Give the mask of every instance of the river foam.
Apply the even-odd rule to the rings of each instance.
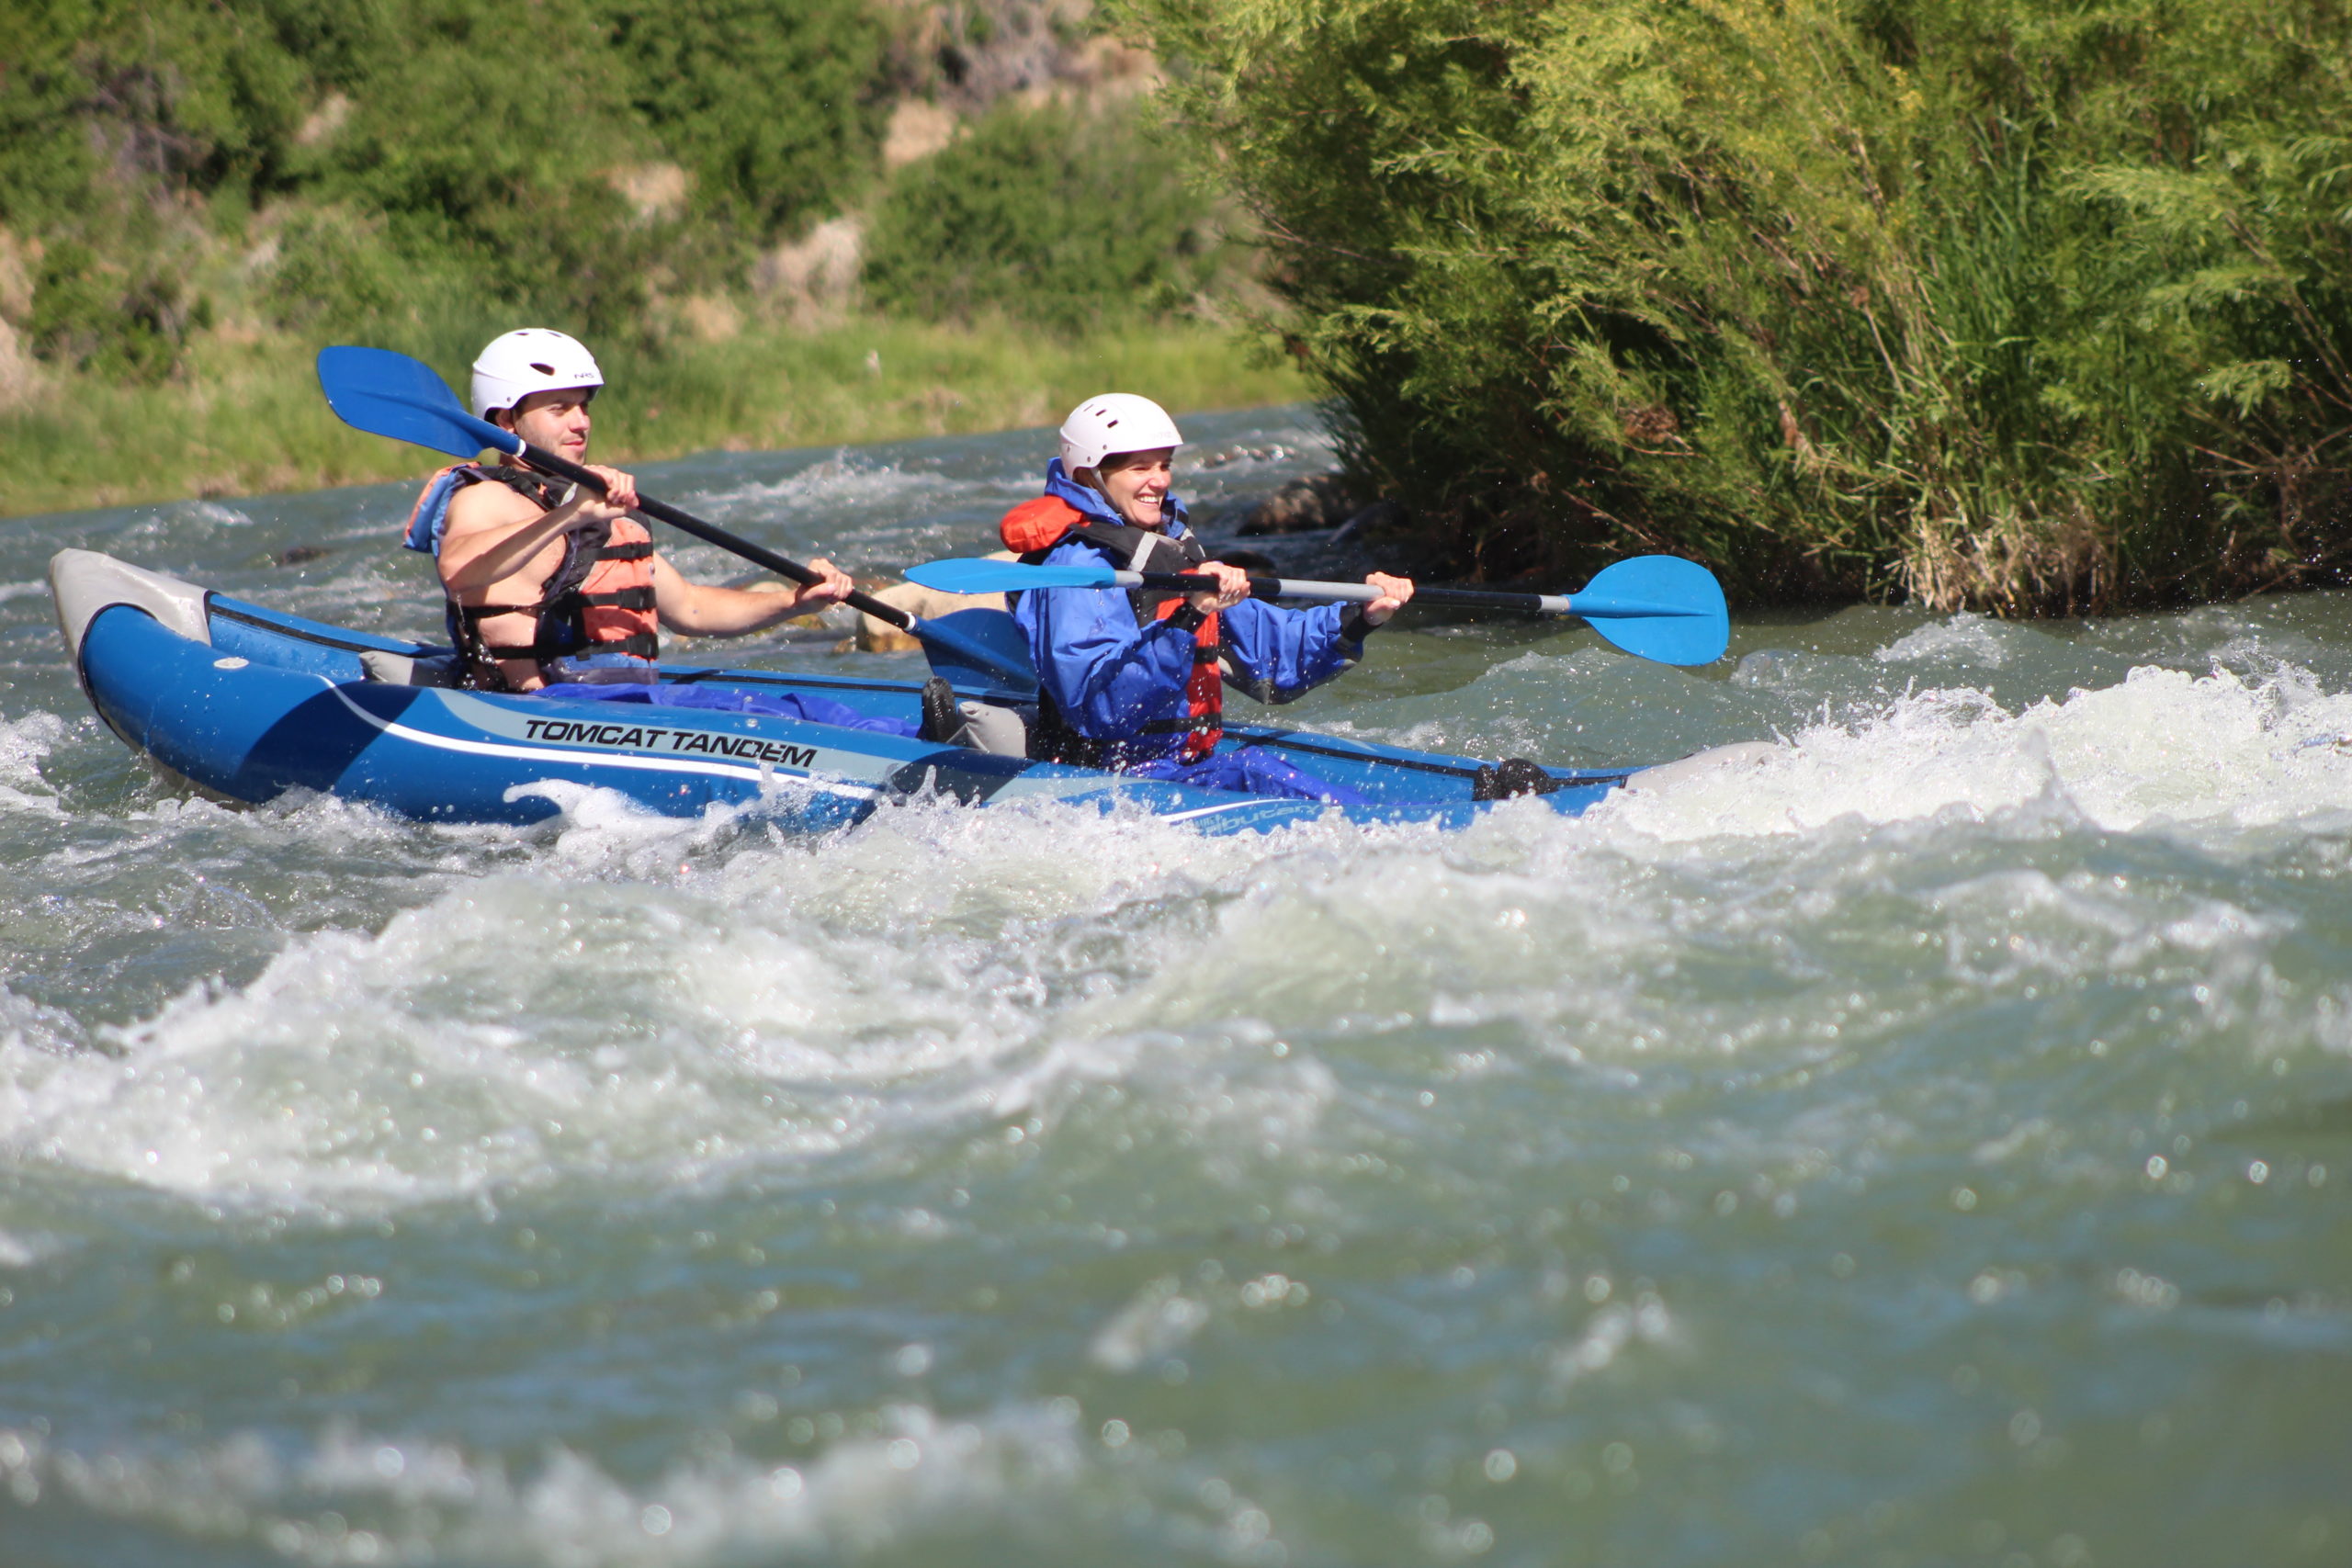
[[[2290,674],[2264,682],[2153,669],[2012,714],[1968,688],[1912,693],[1863,720],[1804,728],[1764,761],[1608,803],[1578,820],[1515,802],[1465,832],[1311,825],[1272,835],[1208,840],[1147,818],[913,803],[813,844],[781,838],[752,810],[675,822],[581,791],[553,825],[504,840],[510,870],[464,877],[375,931],[295,933],[250,983],[197,986],[146,1020],[104,1032],[104,1052],[59,1052],[61,1031],[34,1009],[0,1048],[0,1147],[199,1200],[366,1211],[591,1173],[632,1183],[718,1180],[728,1171],[810,1169],[1055,1111],[1090,1084],[1120,1083],[1156,1116],[1251,1130],[1248,1143],[1303,1158],[1341,1089],[1312,1043],[1335,1032],[1363,1038],[1419,1019],[1474,1039],[1500,1028],[1596,1067],[1676,1039],[1765,1039],[1641,979],[1642,955],[1690,942],[1699,928],[1765,943],[1836,919],[1841,898],[1872,894],[1878,831],[1907,824],[1956,843],[1988,823],[2002,840],[2086,830],[2187,836],[2224,850],[2257,829],[2343,833],[2352,761],[2332,739],[2352,724],[2352,705]],[[1939,931],[1951,973],[2000,987],[2038,962],[2059,978],[2162,969],[2166,953],[2267,953],[2286,926],[2222,899],[2109,894],[2079,872],[2009,868],[1935,880],[1902,896],[1904,923]],[[338,855],[424,839],[451,872],[485,830],[411,829],[337,803],[243,816],[200,804],[156,808],[158,829],[295,839]],[[1736,841],[1813,844],[1792,903],[1781,852],[1723,853]],[[2222,1006],[2259,1007],[2244,964],[2208,980]],[[1775,1048],[1804,1051],[1802,1022]]]
[[[558,1447],[521,1469],[431,1439],[379,1438],[341,1426],[290,1453],[250,1434],[170,1459],[59,1448],[39,1433],[0,1428],[0,1487],[26,1505],[43,1496],[99,1515],[254,1546],[278,1559],[322,1564],[375,1564],[451,1560],[568,1568],[655,1568],[877,1551],[933,1535],[956,1535],[1032,1506],[1039,1491],[1069,1488],[1085,1462],[1074,1402],[1063,1401],[961,1420],[944,1419],[920,1404],[887,1405],[852,1435],[839,1432],[800,1463],[754,1464],[734,1458],[721,1434],[696,1458],[635,1483],[615,1476],[586,1456]],[[743,1403],[755,1417],[775,1420],[775,1400],[754,1395]]]
[[[1976,818],[2040,802],[2109,831],[2225,832],[2300,819],[2334,826],[2352,808],[2352,695],[2324,694],[2309,676],[2290,669],[2254,682],[2224,669],[2202,676],[2154,666],[2132,671],[2121,684],[2036,702],[2013,712],[1973,688],[1940,688],[1913,693],[1857,721],[1815,723],[1787,738],[1778,755],[1657,795],[1632,795],[1611,801],[1606,818],[1665,837],[1804,833],[1844,818],[1883,823],[1958,811]]]

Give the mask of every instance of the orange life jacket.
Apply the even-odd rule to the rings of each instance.
[[[1170,551],[1177,558],[1168,565],[1182,571],[1204,562],[1206,554],[1191,534],[1179,540],[1154,532],[1095,519],[1057,496],[1044,495],[1015,506],[1000,521],[1000,536],[1005,546],[1034,564],[1062,541],[1075,535],[1107,551],[1126,570],[1162,570],[1159,563],[1139,567],[1138,560]],[[1205,758],[1222,739],[1221,615],[1212,611],[1193,632],[1194,653],[1185,689],[1187,711],[1181,760],[1189,764]],[[1148,612],[1153,619],[1168,620],[1185,601],[1182,594],[1163,597]],[[1068,729],[1056,714],[1040,713],[1044,728]],[[1180,727],[1166,720],[1146,725],[1147,734]],[[1070,732],[1060,750],[1074,753],[1082,749],[1069,743],[1087,739]],[[1139,623],[1147,612],[1139,598],[1137,607]]]
[[[613,519],[605,529],[576,531],[566,536],[564,557],[533,604],[465,605],[449,601],[445,616],[467,665],[469,683],[499,689],[507,684],[496,667],[499,660],[547,660],[569,655],[620,653],[651,665],[658,652],[651,536],[633,516]],[[427,481],[404,529],[404,545],[437,555],[449,505],[460,488],[487,480],[504,484],[545,510],[552,510],[560,492],[552,481],[526,468],[459,463],[438,471]],[[487,645],[479,630],[481,620],[519,614],[537,617],[534,641],[526,645]]]

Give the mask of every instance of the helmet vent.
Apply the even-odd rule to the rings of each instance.
[[[532,369],[543,375],[552,376],[556,373],[554,367],[550,365],[534,362],[530,365]]]

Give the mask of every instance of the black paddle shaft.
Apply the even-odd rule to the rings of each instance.
[[[1471,590],[1416,587],[1413,603],[1460,605],[1544,615],[1552,608],[1542,595]],[[1141,572],[1142,586],[1157,590],[1190,592],[1217,591],[1216,580],[1204,575],[1159,572]],[[1287,596],[1283,579],[1251,576],[1251,596],[1263,601]]]
[[[729,551],[797,583],[809,586],[820,581],[819,574],[802,565],[668,504],[640,496],[637,509],[672,526]],[[534,468],[605,493],[605,484],[593,471],[526,442],[519,455]],[[843,601],[854,608],[905,631],[914,632],[918,619],[910,613],[854,589]]]

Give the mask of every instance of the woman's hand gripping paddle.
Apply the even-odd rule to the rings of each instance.
[[[1577,594],[1554,595],[1417,587],[1413,602],[1580,617],[1611,644],[1638,657],[1674,665],[1702,665],[1721,659],[1728,646],[1728,613],[1721,586],[1704,567],[1679,558],[1645,555],[1615,563],[1600,571]],[[1126,571],[1090,565],[1034,565],[984,558],[959,558],[925,563],[908,571],[910,580],[941,592],[965,594],[1074,588],[1146,588],[1172,591],[1215,591],[1214,579],[1188,574]],[[1252,577],[1252,597],[1371,602],[1380,592],[1367,584]]]
[[[468,412],[431,367],[397,352],[357,346],[329,346],[319,351],[318,377],[331,408],[345,423],[361,430],[470,460],[488,448],[522,459],[535,469],[603,492],[603,483],[589,470],[525,441],[514,433]],[[852,592],[845,603],[958,659],[1023,682],[1035,679],[1024,661],[1011,660],[1006,655],[860,592]],[[804,586],[819,581],[818,574],[792,560],[662,502],[641,497],[637,510]]]

